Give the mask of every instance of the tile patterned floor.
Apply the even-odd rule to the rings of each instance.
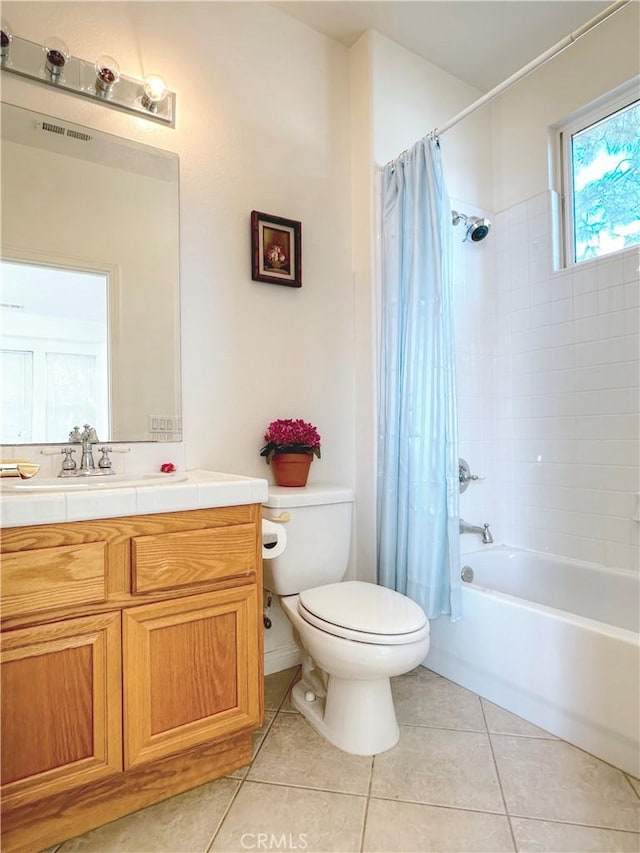
[[[290,851],[354,853],[438,853],[482,851],[581,853],[588,851],[636,853],[640,850],[640,782],[422,667],[393,681],[396,706],[402,733],[397,747],[373,758],[346,755],[325,742],[290,705],[289,692],[298,670],[292,669],[267,677],[265,725],[254,736],[254,757],[251,765],[223,778],[119,820],[60,845],[56,853],[230,853],[234,851]]]

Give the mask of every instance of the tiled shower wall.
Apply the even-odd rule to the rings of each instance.
[[[501,479],[507,469],[505,463],[510,457],[510,449],[504,441],[497,441],[498,409],[498,393],[496,375],[499,354],[508,351],[508,330],[499,323],[496,281],[496,247],[493,229],[485,240],[479,243],[464,242],[465,229],[462,223],[453,228],[453,278],[458,402],[459,444],[460,456],[468,462],[472,472],[483,479],[471,483],[460,499],[460,514],[467,522],[477,525],[489,522],[496,542],[511,542],[509,514],[510,501],[506,499],[505,488],[509,485]],[[492,214],[453,198],[451,207],[468,215],[493,218]],[[461,538],[461,550],[465,553],[482,547],[480,535],[464,534]]]
[[[496,215],[490,237],[481,244],[458,244],[454,264],[461,453],[486,480],[473,484],[461,499],[461,515],[473,523],[490,521],[496,541],[626,569],[639,569],[638,493],[640,489],[639,368],[640,254],[636,248],[612,257],[588,262],[568,271],[553,272],[552,198],[547,192]],[[463,550],[480,547],[478,538],[463,536]]]

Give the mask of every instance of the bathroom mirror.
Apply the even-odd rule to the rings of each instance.
[[[181,390],[179,296],[179,164],[177,155],[18,107],[2,103],[2,173],[1,206],[2,217],[0,331],[2,413],[0,417],[0,444],[66,443],[71,427],[87,422],[97,426],[100,441],[140,441],[181,440]]]

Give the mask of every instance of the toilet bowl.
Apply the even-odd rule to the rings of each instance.
[[[266,587],[279,595],[281,606],[294,630],[294,636],[303,654],[302,677],[292,690],[292,703],[321,735],[337,747],[352,754],[371,755],[391,749],[400,739],[389,678],[408,672],[423,661],[429,648],[429,623],[421,607],[400,593],[375,584],[358,581],[339,582],[344,575],[348,562],[353,494],[349,489],[324,486],[303,489],[273,487],[265,506],[265,517],[287,524],[287,548],[277,559],[264,561]]]

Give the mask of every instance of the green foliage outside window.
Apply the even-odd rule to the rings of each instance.
[[[640,100],[572,136],[572,163],[574,218],[575,260],[579,262],[640,243]]]

